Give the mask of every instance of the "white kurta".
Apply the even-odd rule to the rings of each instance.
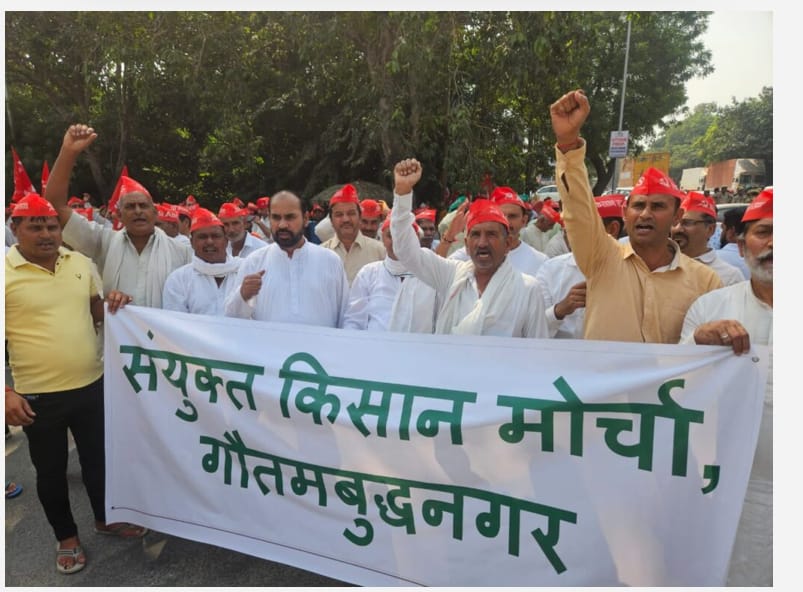
[[[412,227],[412,192],[404,196],[394,195],[394,208],[391,218],[391,233],[393,237],[393,249],[400,262],[420,280],[434,288],[441,306],[438,312],[437,333],[462,333],[514,337],[548,338],[543,299],[534,277],[514,271],[509,261],[505,260],[495,273],[481,297],[478,291],[473,269],[473,263],[442,258],[430,250],[422,248]]]
[[[510,262],[514,269],[522,273],[536,277],[540,267],[549,259],[546,255],[534,249],[525,243],[521,241],[518,246],[508,252],[506,257]],[[463,261],[469,261],[470,257],[467,252],[464,245],[447,258]]]
[[[349,286],[341,260],[333,251],[305,241],[303,245],[294,251],[292,258],[275,243],[268,245],[243,260],[236,281],[236,287],[226,300],[225,315],[258,320],[336,327],[341,325],[347,302]],[[247,302],[241,296],[240,287],[245,276],[263,270],[267,271],[262,278],[262,286],[258,294]]]
[[[414,276],[403,282],[393,305],[387,331],[431,334],[435,332],[435,326],[439,304],[435,290]]]
[[[268,245],[268,243],[258,238],[247,232],[246,232],[244,244],[242,248],[237,256],[244,259],[254,252]],[[233,255],[231,242],[229,242],[227,246],[227,255]]]
[[[548,242],[544,250],[544,254],[549,258],[551,258],[568,253],[570,250],[561,231],[556,233]]]
[[[218,316],[224,316],[224,306],[226,298],[236,288],[236,270],[223,275],[223,282],[218,286],[214,276],[204,274],[197,270],[193,262],[172,272],[165,282],[163,293],[162,309],[198,314]],[[236,262],[241,259],[228,257]]]
[[[404,281],[408,281],[413,276],[406,272],[400,263],[387,257],[383,260],[370,263],[361,268],[351,285],[348,304],[342,325],[343,329],[350,329],[376,331],[387,331],[389,324],[393,305]]]
[[[535,224],[536,219],[527,224],[520,232],[520,239],[538,251],[543,253],[550,239],[561,229],[560,225],[556,224],[546,232],[541,231]]]
[[[326,216],[315,225],[314,231],[316,235],[320,240],[323,243],[333,238],[336,234],[329,216]]]
[[[695,259],[711,267],[719,276],[722,282],[723,286],[727,286],[739,283],[745,280],[740,270],[734,266],[728,263],[718,255],[718,251],[712,249],[695,258]]]
[[[772,349],[770,349],[768,382],[766,386],[760,431],[746,496],[731,558],[727,586],[772,586],[772,565],[773,475],[772,426],[773,416]],[[773,309],[755,296],[750,281],[746,281],[707,293],[697,299],[689,309],[685,318],[680,343],[694,343],[693,333],[700,324],[716,320],[736,319],[748,330],[751,343],[773,345]]]
[[[573,253],[569,253],[551,258],[542,266],[536,276],[543,294],[550,337],[561,338],[582,339],[584,322],[585,308],[579,308],[562,319],[557,319],[554,310],[555,304],[563,300],[575,284],[585,281],[585,277],[577,266]]]
[[[737,243],[728,243],[717,251],[717,255],[726,262],[738,268],[742,273],[744,279],[750,279],[751,274],[749,269],[739,251]]]
[[[133,304],[161,308],[164,283],[171,272],[191,261],[193,252],[190,246],[173,240],[157,227],[143,250],[140,254],[131,242],[125,230],[116,231],[111,228],[88,220],[82,216],[73,213],[64,228],[62,234],[64,242],[79,252],[93,259],[102,275],[104,295],[115,288],[133,297]]]

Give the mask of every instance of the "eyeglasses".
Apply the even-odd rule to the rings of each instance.
[[[698,224],[711,224],[704,220],[681,219],[679,225],[686,229],[689,229],[693,227]]]

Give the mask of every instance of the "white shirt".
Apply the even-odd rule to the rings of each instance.
[[[252,226],[252,232],[256,235],[262,240],[267,243],[273,243],[272,237],[266,235],[260,226],[256,224],[256,220],[258,220],[268,228],[270,228],[270,220],[268,216],[263,217],[257,217],[254,222]]]
[[[727,263],[728,263],[738,268],[742,273],[744,279],[750,279],[751,274],[749,269],[739,251],[737,243],[728,243],[717,251],[718,256]]]
[[[413,276],[403,282],[397,295],[391,311],[388,327],[387,331],[431,334],[435,333],[435,326],[439,304],[435,290],[417,278]]]
[[[583,339],[584,318],[585,308],[579,308],[567,315],[562,319],[557,319],[554,310],[555,304],[563,300],[575,284],[585,281],[585,277],[577,266],[573,253],[569,252],[549,259],[540,269],[536,277],[542,290],[546,311],[546,316],[550,337],[579,339]]]
[[[191,247],[191,243],[190,239],[191,238],[186,235],[179,233],[179,234],[171,238],[177,242],[185,244]]]
[[[723,286],[727,286],[739,283],[745,280],[740,270],[734,266],[728,263],[719,256],[717,250],[712,249],[694,258],[709,266],[720,276]]]
[[[228,265],[233,271],[226,273],[221,271],[220,275],[224,278],[219,287],[214,276],[200,272],[196,267],[195,260],[191,263],[179,268],[171,273],[166,280],[164,286],[162,304],[162,309],[197,314],[224,316],[224,304],[227,297],[237,286],[236,279],[236,266]],[[241,262],[241,259],[228,255],[229,262]],[[213,264],[206,263],[206,268],[214,269]]]
[[[393,238],[393,249],[400,262],[420,280],[434,288],[441,303],[435,330],[440,333],[467,333],[499,336],[544,338],[548,336],[542,296],[534,277],[514,271],[509,261],[505,260],[490,281],[481,299],[478,291],[472,263],[442,258],[430,250],[422,248],[412,226],[412,192],[402,196],[394,195],[394,209],[391,219],[391,234]],[[505,277],[516,277],[516,284],[497,285]]]
[[[568,253],[570,250],[566,242],[562,231],[555,234],[548,242],[544,250],[544,254],[549,258],[551,258]]]
[[[535,224],[537,218],[530,222],[521,230],[520,235],[521,240],[540,252],[544,252],[549,241],[561,228],[559,224],[556,224],[546,232],[541,231]]]
[[[255,237],[246,231],[244,243],[242,248],[237,256],[244,259],[245,258],[254,252],[265,247],[268,243]],[[227,245],[227,255],[233,255],[232,246],[231,241]]]
[[[157,227],[140,254],[131,242],[125,229],[117,231],[73,213],[61,232],[64,242],[79,252],[93,259],[102,275],[104,295],[115,288],[133,297],[132,304],[160,308],[164,283],[170,272],[192,261],[193,252],[190,246],[173,240]]]
[[[349,286],[341,260],[334,252],[304,240],[304,244],[295,250],[291,258],[275,243],[268,245],[244,259],[238,272],[235,289],[231,292],[225,303],[225,315],[258,320],[336,327],[341,325],[347,302]],[[262,280],[262,286],[258,294],[247,302],[243,300],[240,290],[244,276],[266,270]]]
[[[520,241],[519,245],[508,252],[506,257],[517,271],[536,277],[540,267],[549,259],[546,255],[534,249],[525,243]],[[464,245],[447,258],[463,261],[469,261],[470,257],[467,252]]]
[[[315,226],[314,231],[322,243],[326,242],[335,236],[335,232],[330,218],[328,215],[320,220]]]
[[[772,584],[773,449],[773,388],[772,377],[773,356],[770,348],[768,381],[766,387],[759,435],[746,495],[737,532],[728,575],[727,586],[768,586]],[[681,343],[694,343],[694,331],[701,324],[715,320],[734,319],[739,321],[749,333],[751,343],[773,345],[773,309],[754,295],[750,280],[709,292],[699,297],[687,311],[681,335]]]
[[[404,281],[408,281],[412,277],[399,262],[387,257],[383,260],[367,264],[360,269],[351,285],[348,304],[342,325],[343,329],[369,330],[374,331],[387,331],[389,324],[393,305]]]

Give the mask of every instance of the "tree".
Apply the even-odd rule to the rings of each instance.
[[[598,189],[610,178],[613,162],[607,159],[608,135],[617,125],[627,18],[633,21],[625,125],[634,140],[650,136],[654,125],[683,106],[685,81],[710,70],[710,56],[698,39],[707,26],[707,12],[155,12],[6,12],[7,135],[32,170],[55,157],[62,133],[71,122],[88,122],[101,134],[76,169],[74,185],[106,200],[123,165],[160,200],[178,201],[191,193],[211,208],[235,195],[246,199],[288,188],[308,197],[333,184],[359,180],[390,186],[393,162],[412,155],[424,161],[425,175],[417,190],[418,198],[443,207],[444,190],[476,191],[485,175],[521,190],[533,188],[536,175],[551,173],[554,151],[547,107],[563,92],[580,86],[588,92],[593,110],[584,132]]]
[[[664,151],[670,153],[670,165],[669,176],[676,180],[681,177],[684,168],[705,167],[707,163],[700,150],[700,143],[709,128],[717,120],[719,109],[715,103],[704,103],[696,106],[686,118],[669,124],[663,132],[650,147],[650,151]]]
[[[700,141],[700,152],[707,163],[736,158],[755,158],[764,160],[768,185],[772,183],[773,143],[773,88],[764,86],[759,96],[740,102],[733,101],[731,105],[723,108],[719,116],[708,129]]]

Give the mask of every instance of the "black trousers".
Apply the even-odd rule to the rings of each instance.
[[[82,477],[96,520],[105,522],[105,452],[103,377],[84,387],[67,391],[37,395],[24,395],[36,415],[33,424],[22,427],[27,436],[31,460],[36,470],[37,495],[58,542],[77,535],[77,527],[74,521],[70,506],[67,477],[68,457],[68,428],[72,434],[78,453]]]

